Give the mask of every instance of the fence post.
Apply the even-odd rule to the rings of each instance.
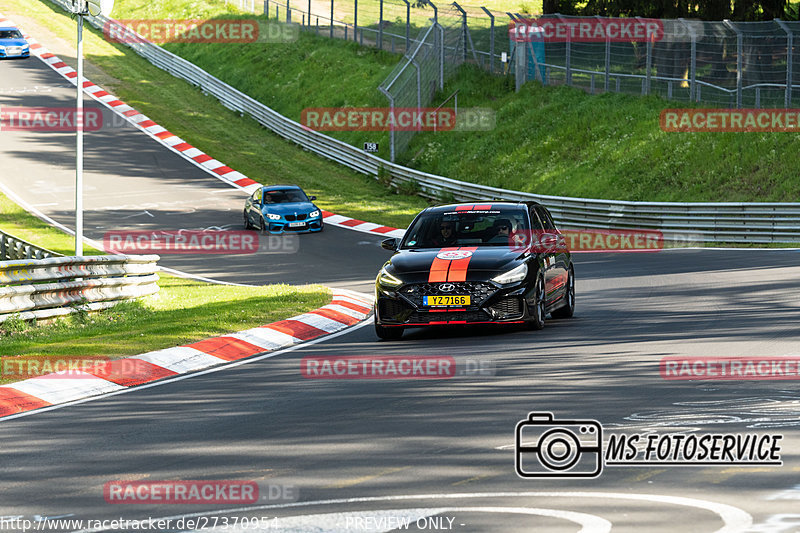
[[[515,45],[515,92],[519,92],[522,86],[527,80],[528,69],[527,66],[527,51],[524,43],[518,41]]]
[[[722,22],[737,34],[737,89],[736,104],[737,108],[742,108],[742,96],[743,74],[742,56],[743,54],[743,36],[741,31],[730,20],[726,19]]]
[[[489,64],[489,69],[492,74],[494,73],[494,60],[495,38],[495,30],[494,26],[495,22],[495,18],[491,12],[484,7],[480,7],[490,18],[490,44],[489,57],[490,61]]]
[[[406,54],[410,47],[410,4],[409,0],[403,0],[406,5],[406,27],[405,31],[406,49]]]
[[[269,0],[264,0],[263,3],[264,14],[265,14],[267,19],[269,19],[269,10],[268,6],[269,4]]]
[[[605,47],[605,72],[604,91],[607,92],[609,91],[610,75],[610,46],[611,42],[609,33],[606,30]],[[603,18],[598,15],[595,16],[599,23],[602,23]]]
[[[330,0],[330,38],[333,38],[334,34],[334,29],[333,25],[334,19],[334,0]]]
[[[696,33],[694,27],[686,22],[682,17],[679,20],[684,26],[688,30],[691,40],[690,63],[690,72],[689,70],[690,82],[689,101],[691,102],[695,100],[696,86],[696,58],[697,52],[696,48],[697,42]]]
[[[286,0],[286,22],[287,24],[291,23],[291,15],[290,4],[290,0]]]
[[[438,38],[439,39],[435,39],[435,45],[437,40],[439,44],[438,46],[439,66],[439,89],[442,90],[444,81],[444,62],[445,58],[444,51],[445,46],[444,41],[444,30],[442,26],[437,23],[435,25],[435,30],[438,30]]]
[[[786,79],[785,100],[784,107],[788,109],[791,107],[792,86],[793,51],[793,34],[791,30],[784,22],[779,19],[775,19],[775,21],[787,34],[787,68]]]
[[[647,30],[646,36],[647,41],[646,52],[646,63],[645,84],[643,88],[643,94],[650,94],[651,86],[652,55],[653,42],[655,38],[655,35],[651,33],[648,25],[642,21],[641,17],[635,17]]]
[[[390,125],[390,160],[393,164],[395,161],[395,122],[393,119]],[[395,104],[393,96],[387,91],[381,87],[378,89],[389,99],[390,105],[390,114],[394,119],[394,112]]]
[[[565,64],[566,80],[565,82],[567,86],[571,86],[571,78],[572,74],[571,69],[571,37],[568,31],[565,44]],[[565,19],[559,13],[555,13],[559,20],[565,23]]]
[[[378,39],[378,43],[377,41],[378,48],[382,50],[383,34],[383,0],[379,0],[379,20]]]
[[[357,16],[358,10],[358,0],[354,0],[354,28],[353,33],[354,41],[357,41],[358,27],[358,14]]]
[[[434,11],[434,23],[437,23],[438,25],[438,9],[436,5],[431,1],[427,2],[431,5]]]
[[[311,0],[308,0],[308,25],[311,26],[312,24],[312,11]]]
[[[467,56],[467,17],[466,13],[457,2],[453,1],[452,4],[461,13],[462,21],[462,41],[463,50],[462,61],[466,62]]]

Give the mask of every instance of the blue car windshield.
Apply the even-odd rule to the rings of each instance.
[[[298,202],[309,202],[308,198],[303,191],[296,189],[291,189],[289,190],[280,190],[264,191],[264,204],[270,204],[291,203]]]
[[[19,39],[23,38],[21,32],[17,30],[0,30],[0,39],[12,39],[16,38]]]
[[[485,209],[461,210],[449,212],[434,212],[425,214],[419,217],[407,231],[400,248],[405,249],[437,248],[455,246],[515,246],[515,236],[525,234],[530,229],[526,210],[515,207],[502,207],[497,208],[489,207]]]

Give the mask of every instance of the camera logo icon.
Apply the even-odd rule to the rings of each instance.
[[[516,425],[515,440],[515,467],[518,475],[527,478],[594,478],[602,473],[602,427],[597,420],[555,420],[551,412],[531,412],[526,420],[521,421]]]

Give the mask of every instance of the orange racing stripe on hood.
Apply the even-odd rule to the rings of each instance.
[[[472,254],[468,257],[451,261],[449,271],[447,278],[447,282],[461,282],[466,281],[466,277],[468,266],[472,256]],[[474,253],[477,249],[477,247],[461,247],[458,251],[469,251]]]
[[[431,265],[428,280],[429,283],[438,282],[443,282],[447,281],[448,269],[452,261],[435,257]],[[436,253],[451,251],[459,250],[457,247],[449,247],[447,248],[443,248]]]

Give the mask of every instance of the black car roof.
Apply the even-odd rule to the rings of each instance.
[[[301,187],[294,185],[273,185],[271,186],[263,186],[264,190],[299,190],[297,189],[302,190]]]
[[[498,201],[486,201],[482,202],[455,203],[426,208],[423,212],[432,213],[441,213],[454,211],[458,207],[462,207],[480,205],[490,205],[493,207],[518,207],[524,209],[533,205],[540,206],[539,202],[531,201],[520,202]]]

